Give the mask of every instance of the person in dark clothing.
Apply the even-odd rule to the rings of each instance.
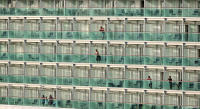
[[[49,97],[49,105],[52,105],[53,103],[53,98],[51,94]]]
[[[99,31],[102,32],[102,40],[103,40],[105,35],[105,31],[103,27],[101,26]]]
[[[98,63],[101,61],[101,57],[98,50],[96,48],[96,54],[95,52],[97,64]]]
[[[182,85],[182,80],[180,80],[177,85],[178,89],[181,89]]]
[[[42,102],[43,107],[45,103],[45,96],[43,94],[41,98]]]
[[[172,89],[172,80],[171,76],[169,76],[168,81],[169,81],[170,89]]]
[[[149,87],[152,88],[152,83],[151,79],[152,80],[150,76],[148,76],[147,80],[150,80],[149,84]]]

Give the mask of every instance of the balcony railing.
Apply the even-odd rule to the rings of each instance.
[[[200,15],[200,9],[196,8],[0,8],[0,15],[4,16],[8,15],[6,16],[135,16],[156,17],[199,17]]]
[[[16,38],[35,39],[65,39],[84,40],[123,40],[132,41],[130,40],[137,41],[175,41],[194,42],[200,42],[200,33],[162,33],[144,32],[103,32],[105,33],[99,32],[84,32],[66,31],[26,31],[28,30],[23,31],[19,31],[15,30],[11,31],[5,30],[0,30],[0,38]]]

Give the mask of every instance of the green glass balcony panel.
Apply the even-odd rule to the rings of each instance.
[[[134,40],[143,41],[144,39],[144,33],[140,32],[142,33],[134,32],[125,32],[125,40]]]
[[[199,9],[195,9],[189,8],[187,9],[183,9],[183,16],[190,17],[199,17],[200,15],[200,10]]]
[[[78,9],[77,10],[77,16],[90,16],[89,13],[88,9],[89,10],[88,8],[80,8]]]
[[[21,31],[15,30],[13,31],[9,31],[9,38],[25,38],[25,36],[24,31]]]
[[[24,83],[35,84],[39,84],[40,83],[40,79],[39,76],[25,76],[24,79]]]
[[[27,8],[27,14],[25,15],[30,16],[39,16],[41,13],[41,9],[35,8]]]
[[[89,32],[73,32],[73,39],[85,40],[89,40],[90,39],[90,35]]]
[[[182,88],[184,89],[182,90],[189,90],[196,91],[200,91],[200,82],[183,82],[182,84],[183,84]]]
[[[89,106],[89,102],[85,101],[73,101],[73,108],[80,109],[90,109]]]
[[[56,55],[54,54],[40,54],[40,61],[49,62],[56,62]]]
[[[145,41],[163,41],[164,39],[164,34],[160,33],[144,33],[145,35],[145,39],[144,37]]]
[[[106,87],[106,80],[105,79],[97,78],[90,78],[90,83],[89,81],[90,84],[88,85],[93,86]]]
[[[8,98],[6,97],[0,97],[0,104],[8,104]]]
[[[54,11],[55,11],[55,15],[58,16],[64,16],[65,14],[65,12],[64,8],[55,8]]]
[[[43,39],[56,39],[56,32],[47,31],[43,31],[41,32],[40,33],[40,38]]]
[[[124,109],[124,103],[117,103],[107,102],[106,105],[106,109]]]
[[[124,56],[107,56],[106,62],[109,64],[124,64]]]
[[[189,58],[184,57],[183,60],[183,65],[186,66],[200,66],[200,58],[188,57]]]
[[[57,104],[58,102],[57,107],[62,108],[73,108],[73,101],[69,100],[57,100]]]
[[[126,14],[125,9],[121,8],[118,8],[114,9],[114,15],[117,16],[125,16]]]
[[[8,82],[8,76],[6,75],[0,75],[0,82]]]
[[[148,89],[162,89],[163,87],[163,82],[161,81],[145,80],[143,80],[143,88]]]
[[[150,18],[150,16],[155,17],[160,17],[164,16],[164,10],[157,8],[145,8],[145,16],[149,16]]]
[[[15,14],[16,16],[21,15],[27,15],[27,8],[15,8]]]
[[[58,100],[57,103],[58,101],[58,105],[56,106],[63,108],[73,108],[73,102],[75,101],[69,100]]]
[[[192,42],[200,42],[200,34],[198,33],[184,33],[183,36],[183,41]]]
[[[40,99],[36,98],[24,98],[24,105],[29,106],[40,106]],[[42,105],[42,104],[41,103],[41,105]]]
[[[163,64],[163,60],[162,57],[155,57],[149,56],[145,56],[144,60],[144,64],[151,65],[162,65]]]
[[[67,54],[57,54],[57,62],[73,62],[73,55]]]
[[[40,14],[42,16],[55,16],[56,15],[55,8],[39,8],[41,9]],[[41,14],[41,12],[42,12],[42,13]]]
[[[106,16],[115,16],[115,12],[113,11],[116,9],[111,8],[107,8],[105,9],[106,13],[103,14]]]
[[[24,53],[9,53],[9,59],[12,60],[19,61],[23,61],[24,59]]]
[[[144,57],[142,56],[125,56],[125,64],[140,64],[140,65],[144,64]]]
[[[182,33],[163,33],[164,35],[164,40],[167,41],[182,41]]]
[[[182,17],[182,9],[175,8],[171,8],[169,9],[165,9],[165,17]]]
[[[152,104],[143,104],[142,107],[142,109],[163,109],[163,106],[159,105],[154,104],[156,105]]]
[[[93,9],[88,9],[89,12],[87,13],[91,16],[107,16],[105,15],[107,11],[105,10],[107,9],[101,8],[91,8]]]
[[[200,107],[196,106],[183,106],[183,108],[178,108],[181,109],[199,109]]]
[[[89,55],[79,55],[73,54],[72,56],[73,62],[80,63],[89,63]]]
[[[163,109],[184,109],[180,106],[168,105],[163,105]]]
[[[175,82],[163,81],[163,89],[170,90],[181,90],[182,88],[179,84],[179,82]]]
[[[38,31],[28,31],[24,30],[26,31],[22,31],[20,32],[24,32],[24,38],[33,39],[40,39],[40,32]]]
[[[107,87],[124,87],[124,80],[112,79],[107,79],[106,81]]]
[[[124,40],[124,32],[106,32],[107,36],[107,40]]]
[[[77,16],[77,9],[73,8],[65,8],[65,16]]]
[[[125,87],[128,88],[143,88],[143,81],[141,80],[124,80],[125,82]]]
[[[92,102],[91,100],[90,105],[90,109],[105,109],[105,107],[106,103],[102,102]]]
[[[11,105],[23,105],[23,98],[19,98],[9,97],[8,100],[8,104]]]
[[[3,60],[8,60],[9,55],[7,54],[9,53],[3,52],[5,53],[1,52],[0,55],[0,59]]]
[[[163,64],[166,65],[178,66],[182,66],[182,58],[180,57],[162,57],[163,59]]]
[[[100,61],[97,61],[97,56],[95,55],[89,55],[89,62],[92,63],[106,63],[107,56],[103,56],[105,55],[102,56],[101,54],[100,59]]]
[[[73,78],[72,83],[72,85],[83,86],[89,86],[89,79],[87,78]]]
[[[57,33],[57,39],[73,39],[73,32],[60,31],[58,32]]]
[[[9,31],[4,30],[0,30],[0,38],[8,38],[9,34]]]
[[[8,81],[11,83],[23,83],[24,81],[24,76],[22,75],[8,75]]]
[[[56,81],[57,85],[72,85],[72,78],[68,77],[57,77]]]
[[[124,106],[125,104],[125,109],[143,109],[142,106],[143,108],[143,104],[129,104],[125,103]]]
[[[40,76],[40,83],[43,84],[54,84],[55,86],[56,82],[56,78],[54,77],[44,76]]]
[[[125,15],[128,16],[144,16],[144,9],[142,8],[128,8],[126,9],[125,10]]]
[[[51,100],[47,99],[38,99],[39,101],[40,106],[49,107],[56,107],[57,101],[56,99]]]
[[[28,53],[24,53],[24,60],[27,61],[39,61],[40,59],[40,54],[36,54],[32,53],[33,54]]]
[[[107,37],[109,33],[107,32],[89,32],[90,40],[107,40]]]

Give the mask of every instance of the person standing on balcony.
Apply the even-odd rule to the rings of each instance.
[[[96,48],[96,54],[95,52],[97,64],[98,63],[101,61],[101,57],[98,50]]]
[[[44,95],[43,94],[41,98],[42,102],[43,107],[45,104],[45,99],[46,99]]]
[[[169,81],[170,89],[172,89],[172,80],[171,76],[169,76],[168,81]]]
[[[102,40],[103,40],[105,35],[105,31],[103,27],[101,26],[99,31],[102,32]]]
[[[150,76],[148,76],[147,80],[150,80],[149,86],[151,89],[152,87],[152,83],[151,79],[152,80]]]

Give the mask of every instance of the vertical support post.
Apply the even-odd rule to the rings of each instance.
[[[181,33],[182,41],[188,41],[188,35],[184,35],[184,23],[186,19],[184,18],[183,18],[181,26],[182,28],[181,27],[182,31],[181,29],[182,35]],[[184,38],[184,36],[185,36],[185,37]]]
[[[128,18],[125,18],[124,23],[124,30],[123,34],[124,38],[122,39],[126,40],[126,33],[127,29],[126,25],[128,21]]]
[[[41,32],[42,29],[43,17],[40,17],[39,26],[39,31]],[[42,37],[40,34],[39,38],[41,39]],[[40,1],[40,3],[41,3],[41,2]]]
[[[181,101],[182,104],[181,105],[182,109],[184,109],[183,103],[184,104],[185,92],[183,90],[182,95],[182,100],[181,98],[182,102]]]
[[[145,103],[146,102],[145,99],[146,101],[145,97],[146,99],[147,90],[144,90],[143,97],[143,101],[141,102]]]
[[[126,95],[128,91],[128,89],[124,89],[124,92],[123,103],[126,104]],[[124,105],[124,109],[126,109],[126,105]],[[132,98],[132,97],[131,96],[131,98]]]
[[[91,59],[92,55],[92,51],[91,50],[93,41],[90,41],[89,46],[89,52],[88,50],[89,54],[88,57],[89,55],[89,63],[93,62],[92,61]]]
[[[26,33],[26,20],[27,22],[26,17],[24,17],[23,24],[23,34],[27,34]],[[27,35],[24,35],[24,37],[24,38],[28,38],[26,37],[25,36]]]
[[[166,32],[166,26],[167,18],[164,18],[164,26],[163,30],[164,34],[164,38],[162,39],[167,40],[165,39],[166,37],[165,38]],[[164,0],[164,1],[165,1],[166,0]],[[165,11],[165,10],[164,9],[164,11]],[[165,53],[164,52],[164,54],[165,54]]]
[[[106,63],[110,63],[108,57],[109,59],[108,55],[110,55],[110,41],[107,41],[107,50],[105,54],[105,61]]]
[[[42,55],[42,48],[43,40],[40,40],[39,51],[39,57]],[[40,59],[42,58],[39,58],[39,62],[40,61],[42,61]]]
[[[8,17],[8,21],[7,24],[8,28],[7,26],[8,32],[8,38],[10,38],[10,25],[11,17]]]
[[[109,31],[110,33],[109,28],[110,24],[109,26],[110,20],[110,18],[107,18],[106,26],[107,26],[105,33],[105,36],[107,40],[110,40],[110,36]]]
[[[39,70],[39,75],[37,76],[40,76],[42,71],[43,63],[40,63]],[[40,84],[43,84],[41,82],[41,78],[39,81]]]
[[[58,39],[58,27],[59,17],[57,17],[56,20],[56,31],[55,29],[56,33],[56,39]]]
[[[75,100],[76,88],[77,87],[73,87],[71,94],[72,94],[71,97],[72,100]]]
[[[58,62],[58,57],[57,59],[58,55],[57,57],[58,53],[58,46],[60,42],[59,41],[59,40],[56,41],[55,54],[56,58],[56,62]]]
[[[110,65],[107,65],[106,71],[105,74],[105,81],[107,78],[107,74],[110,70]]]
[[[146,38],[146,28],[147,18],[144,18],[144,28],[143,26],[144,30],[143,33],[142,33],[144,37],[144,39],[143,37],[144,41],[148,40]],[[145,1],[146,0],[144,0],[144,1]]]
[[[89,109],[90,109],[90,105],[92,100],[92,91],[93,91],[92,87],[90,87],[89,94]]]
[[[165,89],[163,95],[163,100],[162,104],[165,105],[166,104],[165,101],[165,97],[167,93],[167,91]]]
[[[127,56],[126,51],[127,46],[128,42],[125,42],[124,44],[124,48],[123,52],[124,56],[123,60],[124,62],[122,63],[127,64],[125,60],[126,60],[127,57],[125,56]]]
[[[27,40],[24,40],[24,46],[23,47],[24,51],[22,52],[27,53],[26,47],[27,43]],[[23,58],[24,62],[26,59],[25,58],[25,54],[24,54]]]
[[[26,70],[27,64],[28,63],[24,62],[23,71],[23,82],[25,82],[24,79],[25,81]]]
[[[8,53],[8,60],[10,60],[10,45],[11,41],[12,40],[8,39],[8,47],[7,45],[8,49],[7,47]]]
[[[182,59],[182,66],[184,66],[183,63],[186,63],[188,62],[185,62],[184,55],[184,48],[186,44],[187,43],[183,43],[182,46],[182,57],[181,55]]]
[[[55,75],[54,75],[56,79],[56,85],[58,85],[57,79],[58,80],[57,76],[58,72],[59,63],[56,63],[56,68]]]
[[[145,76],[147,70],[147,66],[144,66],[144,67],[143,71],[144,69],[143,76],[142,80],[147,79],[145,78],[146,74]]]
[[[122,78],[124,82],[123,86],[125,87],[126,74],[127,69],[127,65],[124,66],[124,71],[123,78]]]
[[[143,55],[144,61],[144,65],[146,65],[147,64],[145,60],[146,60],[146,54],[147,56],[146,52],[147,42],[144,42],[144,50],[142,51],[144,51]],[[140,52],[141,52],[141,51],[140,50]]]

